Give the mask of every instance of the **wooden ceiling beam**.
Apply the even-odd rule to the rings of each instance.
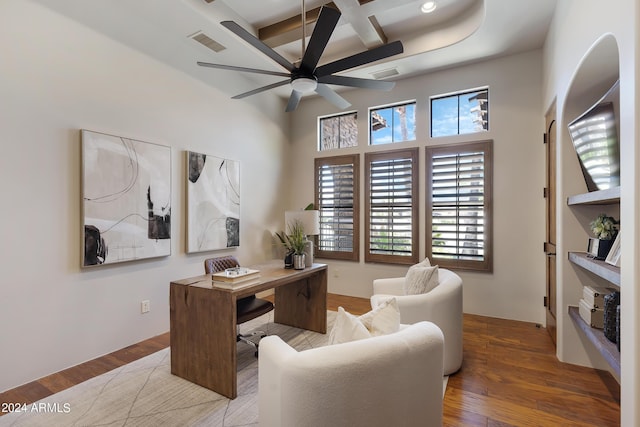
[[[258,29],[258,38],[270,47],[275,47],[297,40],[301,39],[301,14],[297,15],[267,26]],[[306,11],[305,17],[305,25],[309,26],[314,24],[317,20],[322,6]],[[339,10],[333,2],[323,5]]]
[[[349,22],[363,42],[369,48],[376,47],[382,44],[386,43],[387,39],[381,28],[377,22],[375,16],[365,17],[358,14],[358,7],[376,0],[338,0],[339,1],[326,3],[324,6],[330,7],[339,10],[345,17],[347,22]],[[299,40],[301,36],[301,14],[297,15],[258,29],[258,38],[272,48]],[[320,12],[321,6],[305,12],[305,25],[310,27],[316,22]],[[307,35],[311,34],[311,31],[307,31]]]

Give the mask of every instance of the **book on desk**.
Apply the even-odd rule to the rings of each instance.
[[[237,267],[218,272],[212,274],[213,285],[220,288],[234,289],[251,285],[260,282],[260,274],[259,270],[250,269],[241,267]]]

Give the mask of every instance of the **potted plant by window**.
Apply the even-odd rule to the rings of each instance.
[[[605,260],[611,248],[617,233],[617,226],[618,222],[612,217],[608,216],[605,214],[601,214],[589,224],[592,232],[597,239],[599,239],[596,259]]]
[[[289,231],[288,235],[283,232],[276,234],[286,250],[285,261],[285,268],[289,268],[287,261],[288,257],[292,255],[292,260],[293,268],[300,270],[305,268],[305,257],[306,237],[302,223],[298,221],[289,224]]]

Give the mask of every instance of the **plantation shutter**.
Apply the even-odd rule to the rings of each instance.
[[[367,199],[367,250],[366,257],[367,261],[390,262],[409,264],[417,261],[417,178],[417,150],[400,150],[384,153],[370,153],[367,157],[368,170],[366,195]]]
[[[357,260],[358,252],[358,245],[357,218],[359,214],[357,210],[357,184],[358,162],[356,156],[341,156],[336,158],[322,159],[316,159],[316,206],[320,213],[320,232],[317,243],[317,256],[333,258]]]
[[[430,258],[440,265],[461,268],[484,269],[490,265],[490,205],[491,195],[490,152],[485,144],[476,143],[457,147],[454,151],[447,148],[435,148],[427,150],[429,167],[428,182],[430,189],[428,196],[430,202],[431,214],[430,241],[426,244],[430,251]]]

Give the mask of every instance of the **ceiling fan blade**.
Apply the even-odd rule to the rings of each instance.
[[[320,77],[357,67],[362,65],[380,60],[403,52],[403,45],[399,40],[391,43],[344,58],[316,68],[315,75]]]
[[[250,33],[238,24],[233,21],[222,21],[220,24],[244,40],[282,66],[290,72],[294,70],[294,65],[290,62]]]
[[[350,77],[346,76],[329,75],[318,78],[318,83],[330,84],[344,86],[372,89],[387,91],[391,90],[395,86],[395,82]]]
[[[323,6],[321,9],[308,45],[304,53],[300,66],[301,70],[308,73],[312,73],[316,67],[342,14],[337,10],[329,7]]]
[[[220,69],[235,71],[248,72],[253,73],[270,75],[286,77],[290,77],[290,73],[267,71],[269,70],[264,70],[242,67],[232,66],[220,64],[216,64],[203,62],[196,62],[199,66]]]
[[[296,109],[302,97],[302,92],[296,91],[297,90],[292,90],[285,112],[290,112]]]
[[[319,83],[315,91],[320,95],[336,106],[341,109],[346,109],[352,105],[345,99],[339,95],[334,91],[330,88],[324,84]]]
[[[286,80],[275,83],[259,88],[237,95],[232,97],[232,99],[239,99],[247,97],[264,91],[278,87],[283,86],[290,83],[290,80]]]

